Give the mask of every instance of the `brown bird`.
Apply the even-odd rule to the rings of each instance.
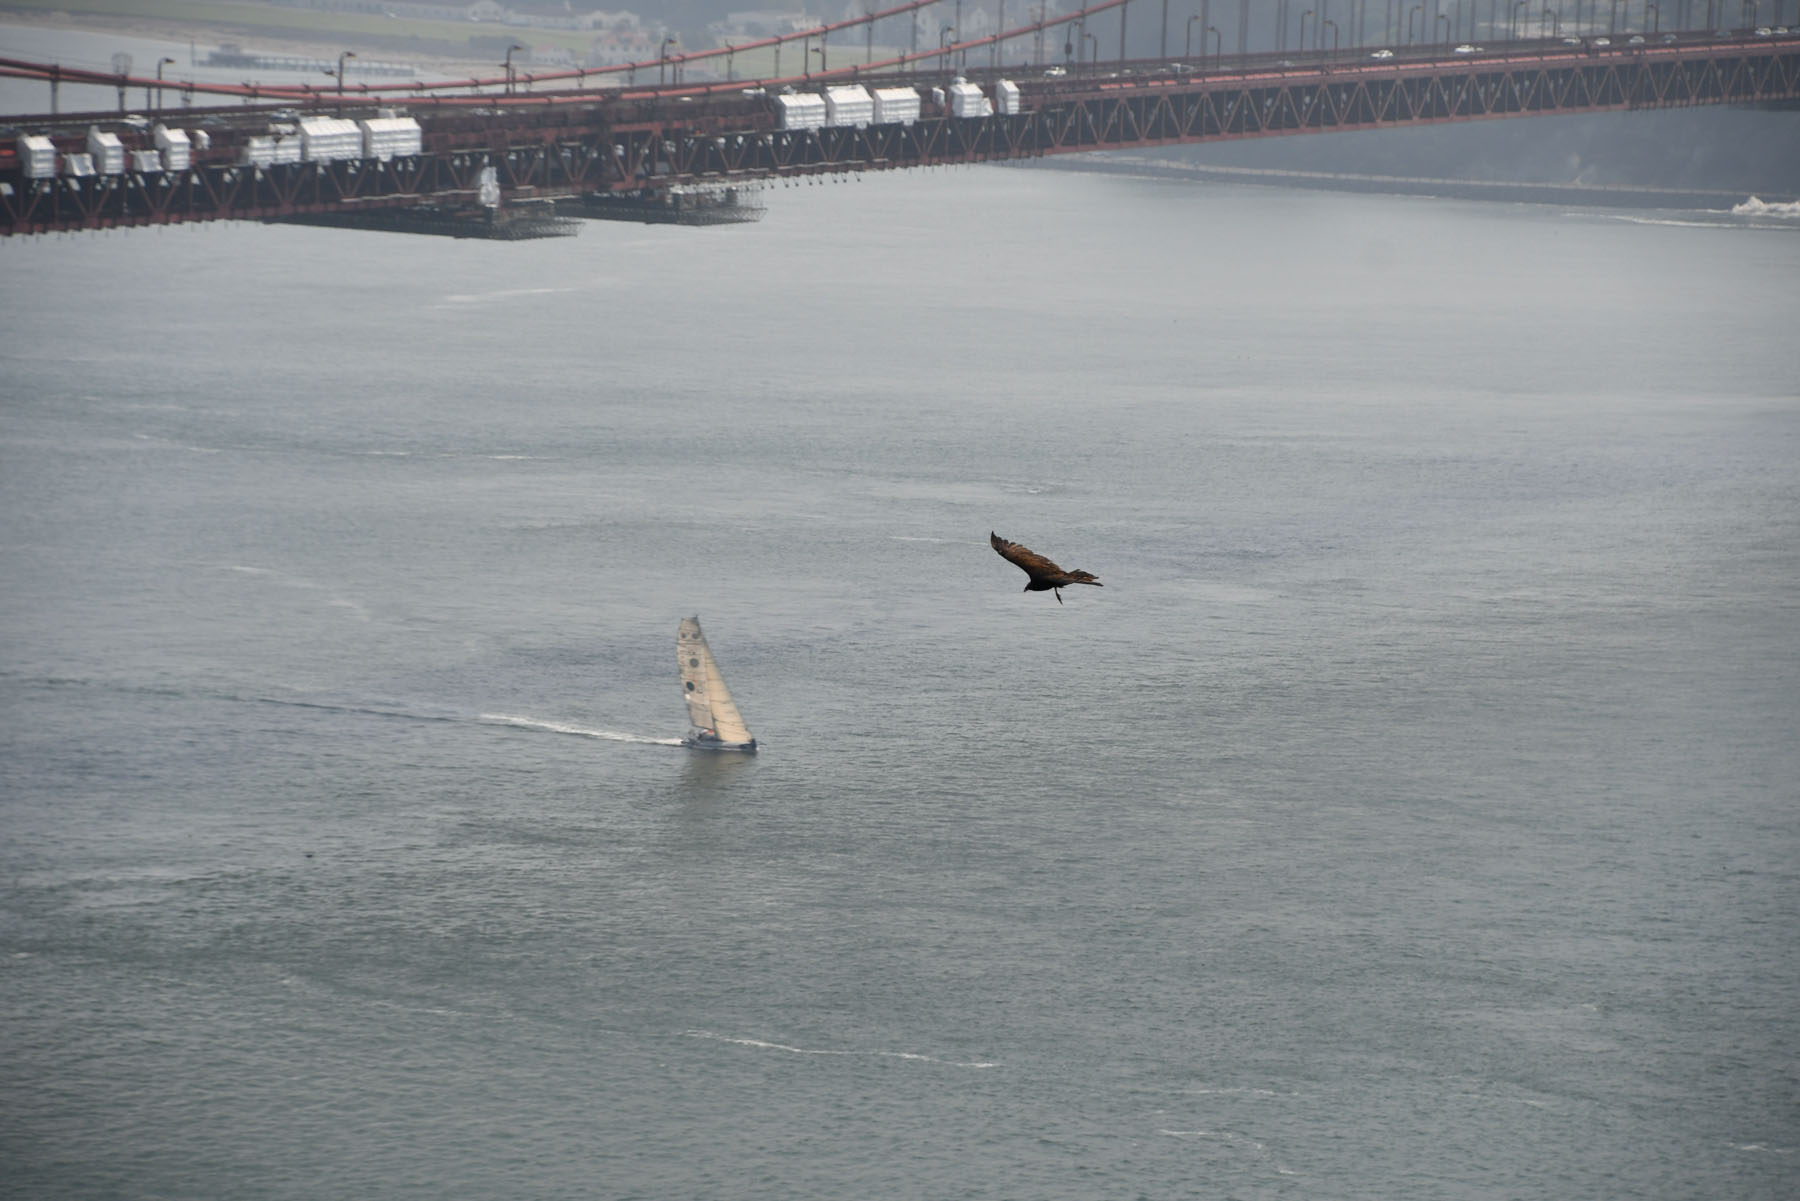
[[[1105,586],[1092,574],[1083,570],[1066,571],[1047,558],[1021,545],[1000,538],[997,534],[990,532],[990,543],[1001,556],[1025,571],[1030,578],[1024,590],[1029,591],[1053,590],[1061,605],[1060,587],[1073,584],[1089,584],[1095,586]]]

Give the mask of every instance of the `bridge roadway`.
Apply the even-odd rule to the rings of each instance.
[[[481,216],[482,179],[499,184],[500,210],[564,197],[628,197],[652,205],[686,189],[720,188],[785,177],[1030,158],[1046,155],[1535,115],[1721,104],[1790,106],[1800,101],[1800,32],[1688,33],[1590,39],[1549,38],[1486,44],[1460,52],[1445,46],[1256,55],[963,70],[992,97],[1002,77],[1018,84],[1018,113],[952,117],[942,98],[950,70],[870,73],[857,67],[782,79],[461,95],[415,93],[292,94],[278,102],[164,109],[153,118],[204,133],[184,170],[33,178],[12,136],[0,148],[0,229],[10,235],[228,219],[330,219],[408,207],[456,217]],[[421,152],[396,158],[245,165],[248,140],[305,114],[368,117],[398,109],[419,121]],[[920,89],[921,116],[911,124],[784,130],[772,93],[850,81]],[[61,156],[83,151],[90,126],[116,133],[128,151],[153,148],[151,122],[141,116],[89,113],[4,119],[16,132],[49,135]]]

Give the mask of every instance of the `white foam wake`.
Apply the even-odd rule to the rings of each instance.
[[[800,1055],[844,1057],[855,1056],[870,1056],[908,1060],[961,1068],[987,1069],[999,1066],[996,1062],[977,1061],[969,1062],[945,1060],[925,1054],[895,1051],[861,1051],[830,1049],[810,1049],[756,1039],[723,1035],[703,1030],[688,1030],[683,1032],[688,1037],[705,1039],[758,1049],[771,1050]]]
[[[592,738],[642,744],[681,746],[683,741],[678,738],[655,738],[622,732],[596,729],[564,723],[545,721],[521,716],[492,713],[482,713],[479,720],[492,723]]]
[[[1731,213],[1738,216],[1800,218],[1800,202],[1766,202],[1752,195],[1745,201],[1733,206]]]

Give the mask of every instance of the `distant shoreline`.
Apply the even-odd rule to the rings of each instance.
[[[51,32],[112,33],[130,37],[179,43],[187,42],[210,49],[227,44],[237,44],[250,51],[307,56],[331,59],[346,48],[346,43],[376,51],[389,58],[457,74],[456,67],[480,68],[494,65],[470,56],[436,53],[414,47],[385,46],[380,40],[348,35],[328,39],[295,31],[242,28],[211,22],[183,22],[172,18],[84,13],[56,13],[0,8],[0,29],[19,27]]]

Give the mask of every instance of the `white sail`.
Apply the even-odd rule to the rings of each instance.
[[[753,738],[733,700],[701,631],[697,618],[686,618],[681,621],[678,632],[678,661],[691,723],[698,729],[711,731],[723,744],[752,743]]]

